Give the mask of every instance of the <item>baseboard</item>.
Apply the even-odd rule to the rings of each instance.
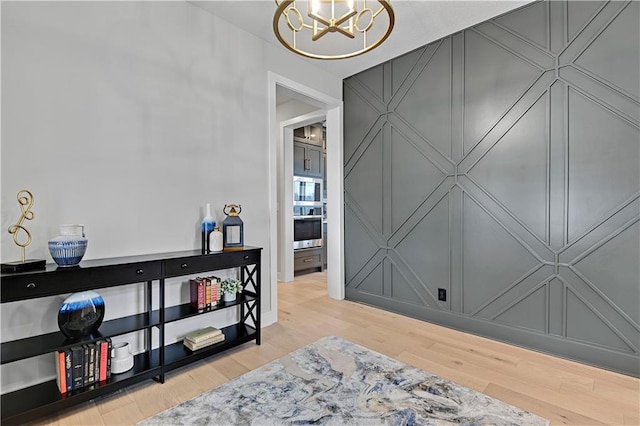
[[[273,324],[277,322],[277,313],[274,311],[270,311],[268,312],[264,312],[262,313],[261,324],[261,328],[263,328]]]

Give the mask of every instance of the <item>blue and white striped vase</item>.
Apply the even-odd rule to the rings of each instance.
[[[60,235],[54,238],[48,242],[48,248],[53,259],[59,266],[66,267],[75,266],[79,264],[86,251],[88,241],[84,234],[84,225],[60,225]]]

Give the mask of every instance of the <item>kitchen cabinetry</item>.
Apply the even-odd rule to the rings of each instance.
[[[323,180],[323,194],[322,196],[323,200],[327,200],[327,166],[326,155],[323,155],[323,166],[322,164],[323,170],[322,176]]]
[[[60,268],[51,263],[43,270],[0,275],[2,286],[1,303],[32,301],[38,304],[38,298],[75,292],[140,283],[145,286],[145,312],[135,312],[128,316],[104,321],[96,333],[79,339],[68,339],[60,331],[2,342],[0,360],[3,365],[111,337],[143,331],[146,347],[143,353],[136,354],[133,369],[121,374],[112,374],[110,379],[82,389],[60,393],[54,379],[1,395],[1,424],[22,424],[151,378],[163,384],[166,372],[228,349],[253,340],[260,345],[260,248],[246,247],[241,251],[202,255],[199,250],[84,261],[77,268]],[[224,302],[210,311],[224,310],[235,307],[239,311],[236,323],[221,329],[225,336],[224,341],[193,352],[185,348],[182,341],[165,343],[165,324],[211,312],[199,313],[191,307],[189,301],[165,300],[165,279],[237,267],[244,289],[235,302]],[[152,348],[152,336],[158,336],[159,346]],[[52,318],[43,321],[56,321]],[[153,308],[155,300],[157,308]]]
[[[324,139],[325,133],[324,126],[320,123],[316,123],[314,124],[305,126],[298,128],[294,130],[294,141],[315,145],[322,147],[324,146]]]
[[[324,171],[324,156],[321,147],[304,143],[294,142],[294,175],[298,176],[319,177],[323,177]]]
[[[302,249],[294,251],[294,273],[303,271],[308,272],[309,270],[316,269],[321,272],[323,263],[322,259],[323,247],[317,247],[319,248]]]
[[[322,261],[322,268],[325,269],[327,268],[327,224],[325,221],[323,224],[323,245],[322,250],[323,248]]]

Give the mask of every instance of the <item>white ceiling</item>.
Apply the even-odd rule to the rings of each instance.
[[[355,58],[327,61],[303,58],[319,67],[341,78],[347,77],[451,34],[531,2],[533,0],[455,0],[441,1],[419,0],[391,0],[396,17],[393,31],[387,40],[379,47],[365,54]],[[233,24],[282,49],[290,54],[294,54],[281,45],[274,36],[272,26],[276,5],[274,0],[241,0],[207,1],[189,1],[193,4]]]

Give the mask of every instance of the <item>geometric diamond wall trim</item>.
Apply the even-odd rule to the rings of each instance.
[[[509,130],[468,172],[470,177],[484,188],[527,226],[542,240],[548,242],[546,234],[547,226],[547,177],[548,135],[546,127],[537,124],[545,121],[547,111],[548,95],[540,98]],[[528,194],[524,198],[521,194]]]
[[[345,192],[350,195],[366,217],[368,222],[376,233],[382,233],[382,194],[380,190],[383,182],[382,179],[382,135],[378,133],[366,150],[359,158],[352,169],[345,177]]]
[[[368,232],[366,227],[353,211],[352,209],[348,208],[345,211],[345,240],[351,241],[351,244],[358,244],[358,251],[353,253],[350,257],[350,261],[345,269],[345,274],[347,282],[354,278],[371,259],[378,250],[378,245]]]
[[[571,107],[568,118],[568,149],[570,153],[569,160],[568,216],[569,220],[568,239],[572,241],[596,224],[622,204],[638,193],[638,183],[640,179],[640,129],[614,113],[595,100],[570,89],[568,93],[568,101]]]
[[[529,62],[503,48],[497,43],[480,34],[473,31],[467,31],[464,38],[465,42],[464,57],[465,69],[474,71],[464,73],[464,100],[465,104],[464,113],[464,154],[468,152],[479,142],[482,137],[507,110],[522,94],[533,81],[541,75],[541,70]]]
[[[589,342],[598,344],[616,350],[629,351],[630,349],[628,345],[611,331],[603,320],[597,316],[595,312],[588,307],[573,291],[568,291],[567,304],[567,309],[569,313],[567,324],[567,337],[584,342]]]
[[[640,63],[640,49],[632,43],[618,43],[619,40],[628,39],[640,40],[640,33],[637,23],[640,18],[640,2],[634,1],[625,7],[624,11],[618,15],[586,49],[575,59],[575,64],[586,71],[591,73],[599,79],[628,94],[636,99],[640,96],[640,73],[636,67],[625,68],[620,66],[616,62],[619,57],[623,57],[630,63]],[[613,44],[618,44],[617,49],[610,49]]]
[[[504,323],[534,330],[541,332],[545,332],[546,323],[546,319],[544,314],[546,302],[546,286],[541,286],[531,294],[527,294],[523,299],[517,302],[500,315],[496,317],[496,321],[504,322]]]
[[[451,110],[450,106],[451,96],[450,86],[451,82],[451,71],[449,58],[451,50],[451,44],[449,40],[445,40],[438,47],[425,68],[413,83],[394,111],[407,123],[413,126],[423,139],[445,156],[451,157]],[[434,101],[428,104],[428,109],[425,109],[423,93],[428,92]]]
[[[602,292],[620,312],[628,316],[640,329],[640,285],[637,280],[640,275],[640,237],[640,223],[636,222],[574,264],[574,268]],[[607,291],[611,287],[620,290],[615,292]]]
[[[495,23],[503,26],[529,41],[544,49],[548,46],[548,9],[545,3],[540,2],[523,7],[516,12],[510,13],[494,20]]]
[[[473,313],[479,308],[494,300],[535,267],[539,265],[539,261],[508,232],[475,202],[465,196],[463,215],[463,255],[464,259],[463,270],[464,275],[463,282],[464,291],[463,304],[465,313]]]
[[[445,197],[436,204],[417,224],[409,233],[394,246],[394,251],[403,261],[399,267],[405,267],[406,274],[414,279],[407,284],[417,288],[424,288],[423,293],[427,292],[431,298],[437,299],[437,288],[449,289],[449,277],[450,265],[448,241],[449,237],[449,198]],[[399,294],[398,285],[394,280],[393,287]],[[429,241],[428,246],[423,243]]]
[[[567,30],[569,39],[573,39],[584,26],[588,22],[589,22],[598,11],[607,1],[588,1],[584,2],[567,2]]]
[[[344,80],[345,269],[347,298],[487,336],[640,376],[640,106],[640,2],[587,2],[539,1],[449,36]],[[447,301],[437,301],[438,288],[447,289]]]
[[[393,231],[397,230],[404,222],[418,207],[424,200],[445,178],[446,174],[435,165],[399,133],[392,128],[391,133],[391,193],[393,209],[391,213],[392,217],[392,227]]]

